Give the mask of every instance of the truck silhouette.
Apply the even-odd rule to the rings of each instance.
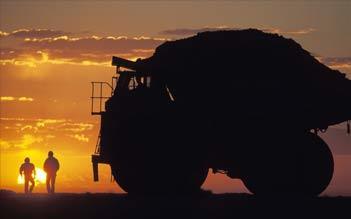
[[[132,61],[117,57],[112,57],[112,65],[116,66],[117,75],[110,86],[112,90],[111,97],[102,95],[104,82],[93,82],[92,100],[100,103],[97,111],[92,104],[92,113],[101,116],[101,126],[97,148],[92,158],[94,174],[94,181],[98,180],[98,163],[109,164],[114,178],[123,190],[131,194],[152,194],[191,193],[199,191],[207,176],[209,169],[216,173],[222,173],[232,178],[239,178],[253,194],[297,194],[315,196],[325,190],[332,178],[334,167],[333,156],[328,146],[318,135],[318,131],[325,131],[328,127],[351,119],[351,81],[347,79],[343,73],[329,68],[321,63],[294,41],[275,34],[267,33],[254,29],[243,30],[204,32],[188,38],[166,42],[156,49],[154,55],[149,58]],[[97,88],[100,88],[100,96],[93,95]]]

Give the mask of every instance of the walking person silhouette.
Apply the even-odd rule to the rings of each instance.
[[[59,164],[58,160],[54,157],[53,158],[53,153],[54,152],[50,151],[48,153],[48,158],[45,160],[44,165],[44,170],[47,174],[46,178],[46,182],[47,192],[50,194],[54,194],[55,192],[55,187],[56,173],[59,169]]]
[[[34,178],[36,174],[35,168],[34,164],[30,163],[30,159],[27,157],[26,157],[23,164],[20,167],[19,171],[21,176],[22,176],[24,172],[24,188],[25,194],[27,194],[32,193],[35,183]],[[31,185],[28,191],[29,181],[31,184]],[[33,176],[34,174],[34,177]]]

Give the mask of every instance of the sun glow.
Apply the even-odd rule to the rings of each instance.
[[[46,175],[45,171],[40,168],[35,168],[36,172],[36,173],[35,177],[33,173],[33,176],[36,184],[38,184],[45,183],[46,181]],[[24,175],[18,175],[17,182],[19,184],[24,184]]]

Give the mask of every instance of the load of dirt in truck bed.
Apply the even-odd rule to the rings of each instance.
[[[321,63],[295,41],[276,34],[268,33],[254,29],[239,30],[204,32],[188,38],[167,42],[159,46],[152,57],[139,62],[140,66],[165,81],[169,90],[177,101],[182,103],[189,108],[193,107],[202,110],[209,107],[214,111],[218,108],[223,109],[234,103],[238,106],[244,106],[243,111],[259,107],[261,111],[273,112],[272,109],[291,115],[296,110],[319,110],[323,109],[323,113],[335,112],[339,114],[333,123],[349,116],[347,112],[351,108],[351,104],[347,103],[351,97],[351,81],[346,78],[344,74],[337,70],[333,70]],[[343,108],[343,112],[336,112],[335,107]]]
[[[167,42],[159,46],[149,61],[159,70],[167,72],[176,71],[184,77],[195,75],[210,76],[214,74],[218,76],[246,78],[277,78],[281,79],[312,78],[316,77],[321,79],[334,78],[344,78],[345,75],[322,64],[293,40],[285,38],[277,34],[266,33],[262,31],[254,29],[249,29],[245,30],[221,31],[199,33],[195,36],[189,38]]]

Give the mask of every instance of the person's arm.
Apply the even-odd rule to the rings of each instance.
[[[49,172],[47,170],[47,158],[44,163],[43,168],[45,172]]]
[[[60,167],[59,161],[56,159],[57,163],[57,167],[56,171],[58,171]]]
[[[36,175],[36,170],[34,165],[33,164],[33,168],[34,178]]]
[[[20,167],[19,172],[22,177],[23,171],[23,163]]]

